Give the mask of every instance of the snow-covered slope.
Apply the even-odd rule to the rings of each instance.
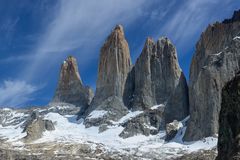
[[[78,120],[76,115],[62,115],[56,112],[46,112],[46,109],[39,109],[40,112],[45,112],[44,119],[51,120],[54,124],[56,130],[50,131],[44,131],[42,138],[38,139],[30,144],[64,143],[69,144],[90,144],[93,150],[97,145],[101,145],[102,148],[108,152],[116,152],[127,155],[135,154],[139,157],[144,157],[150,160],[152,155],[156,155],[156,158],[160,159],[164,159],[172,157],[180,156],[184,154],[204,149],[211,149],[217,145],[217,138],[209,137],[203,140],[189,143],[183,143],[182,138],[184,134],[186,129],[185,124],[188,118],[187,118],[181,122],[181,128],[174,139],[169,142],[164,142],[165,131],[160,131],[157,135],[153,135],[147,136],[139,135],[129,138],[124,139],[118,136],[124,128],[120,124],[140,114],[142,111],[129,112],[129,113],[117,122],[114,122],[112,126],[108,126],[108,128],[106,131],[99,133],[99,127],[95,127],[85,128],[84,124],[82,119]],[[0,139],[4,140],[8,139],[5,142],[22,149],[26,144],[23,143],[21,139],[27,134],[22,132],[22,128],[21,126],[23,122],[20,123],[6,126],[0,125]],[[13,118],[20,114],[13,110],[11,110],[12,116]],[[90,115],[94,117],[104,115],[102,112]],[[10,117],[8,121],[13,121]],[[67,105],[62,108],[66,109]]]

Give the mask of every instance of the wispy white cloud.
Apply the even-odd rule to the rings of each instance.
[[[25,73],[26,79],[30,80],[36,76],[35,72],[43,69],[47,70],[60,59],[62,59],[68,54],[73,51],[78,51],[78,57],[85,57],[79,59],[80,63],[86,63],[92,59],[98,57],[98,53],[89,51],[96,51],[96,46],[103,41],[104,37],[109,33],[112,27],[118,23],[123,23],[127,25],[134,22],[134,19],[139,18],[142,13],[142,7],[144,7],[144,3],[146,0],[131,1],[127,0],[116,1],[108,0],[102,0],[99,4],[98,0],[87,1],[77,0],[61,0],[58,8],[54,11],[56,16],[52,23],[47,26],[47,29],[43,36],[39,41],[39,42],[36,46],[35,50],[31,51],[36,54],[29,64],[30,68],[28,67],[21,73],[21,77]],[[84,52],[88,49],[88,53]]]
[[[207,0],[187,0],[182,3],[180,7],[178,7],[176,11],[171,11],[174,13],[172,17],[168,19],[160,30],[160,32],[158,36],[163,34],[171,37],[178,46],[184,45],[188,44],[189,40],[193,42],[196,38],[199,38],[199,34],[203,31],[208,24],[213,22],[218,17],[213,13],[216,12],[216,7],[221,7],[225,5],[218,5],[219,3],[223,3],[223,4],[227,3],[227,1],[223,2],[224,1],[214,0],[211,1]],[[224,11],[224,8],[222,8],[222,11]]]
[[[19,20],[18,16],[17,18],[11,19],[6,19],[8,20],[4,23],[0,25],[0,33],[5,33],[1,35],[5,38],[5,43],[6,41],[8,45],[11,43],[13,35],[14,35],[15,30],[16,26],[19,21]]]
[[[23,55],[15,56],[10,56],[6,58],[0,59],[0,64],[3,63],[18,63],[20,61],[28,61],[32,59],[33,57],[34,59],[34,55],[32,54],[21,54]]]
[[[3,107],[5,106],[16,107],[20,106],[31,100],[32,100],[33,94],[40,88],[30,84],[28,84],[24,81],[17,81],[19,80],[14,81],[6,80],[0,86],[0,106]]]

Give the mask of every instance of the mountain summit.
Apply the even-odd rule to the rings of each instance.
[[[87,107],[90,103],[93,96],[93,92],[88,86],[84,86],[81,79],[78,69],[77,61],[73,56],[69,56],[63,63],[61,67],[60,76],[58,83],[58,85],[53,99],[51,103],[61,103],[61,102],[73,104],[77,106],[83,107]]]

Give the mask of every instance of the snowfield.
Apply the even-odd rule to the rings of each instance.
[[[140,156],[149,153],[161,155],[166,158],[176,156],[180,156],[184,154],[189,153],[200,150],[207,150],[216,147],[217,143],[217,138],[209,137],[204,139],[200,141],[190,142],[186,143],[182,142],[182,138],[185,132],[186,128],[184,124],[189,117],[183,120],[179,126],[180,130],[172,141],[168,142],[164,142],[165,131],[160,131],[157,135],[153,135],[149,136],[139,135],[132,137],[124,139],[118,136],[122,132],[124,128],[118,125],[142,113],[142,111],[137,111],[133,112],[130,112],[125,116],[121,118],[118,122],[114,122],[113,126],[109,126],[109,129],[99,134],[99,127],[95,127],[85,128],[84,124],[82,119],[76,121],[77,117],[74,115],[61,115],[57,113],[50,112],[45,115],[43,119],[51,120],[54,124],[56,130],[50,131],[45,131],[42,137],[36,141],[32,142],[33,144],[54,142],[65,143],[76,143],[83,144],[91,142],[93,149],[95,144],[101,144],[105,150],[113,152],[115,151],[128,154],[137,154]],[[0,124],[0,139],[8,139],[7,141],[19,147],[19,148],[24,147],[24,143],[20,141],[27,134],[22,132],[21,124],[13,126],[8,126],[4,127]],[[105,112],[101,111],[95,113],[92,112],[90,117],[95,117],[104,116]],[[155,106],[154,109],[161,106]]]

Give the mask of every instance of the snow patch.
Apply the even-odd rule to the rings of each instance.
[[[232,39],[234,40],[240,40],[240,36],[237,36]]]
[[[158,104],[160,105],[156,105],[152,107],[151,106],[151,110],[155,110],[162,107],[166,107],[165,106],[164,104]]]
[[[87,117],[87,119],[95,119],[103,117],[103,116],[109,112],[102,110],[95,110],[91,112]]]
[[[148,153],[160,155],[158,156],[162,157],[167,158],[175,156],[179,156],[183,154],[192,152],[200,150],[207,150],[217,146],[217,138],[209,137],[199,141],[189,142],[183,142],[182,139],[185,133],[186,129],[185,125],[187,120],[189,119],[189,116],[180,122],[179,127],[180,128],[175,138],[171,141],[167,143],[163,140],[166,134],[165,131],[161,131],[156,135],[145,136],[143,135],[138,135],[128,138],[124,139],[118,136],[124,129],[121,124],[132,118],[137,116],[144,111],[136,111],[134,112],[130,112],[126,115],[116,122],[115,121],[116,125],[108,126],[107,130],[99,134],[99,127],[95,127],[85,128],[82,120],[77,121],[77,115],[60,115],[60,114],[51,112],[45,115],[44,118],[50,120],[54,123],[55,130],[51,131],[46,131],[43,133],[43,137],[33,142],[34,143],[48,143],[52,142],[69,143],[77,143],[82,144],[89,143],[93,144],[93,149],[95,144],[100,144],[107,150],[112,151],[118,151],[124,154],[132,154],[143,155]],[[17,125],[4,127],[0,125],[0,138],[8,138],[8,141],[21,147],[21,139],[27,134],[22,132],[23,128],[19,127],[23,124],[19,124]],[[104,116],[108,112],[104,111],[93,111],[89,117],[100,117]],[[154,109],[159,107],[153,106]],[[163,106],[162,104],[157,106]]]
[[[129,113],[124,116],[117,122],[111,122],[114,124],[119,124],[124,123],[129,120],[130,120],[135,117],[141,114],[142,113],[144,112],[142,111],[133,111],[135,112],[130,111]]]

